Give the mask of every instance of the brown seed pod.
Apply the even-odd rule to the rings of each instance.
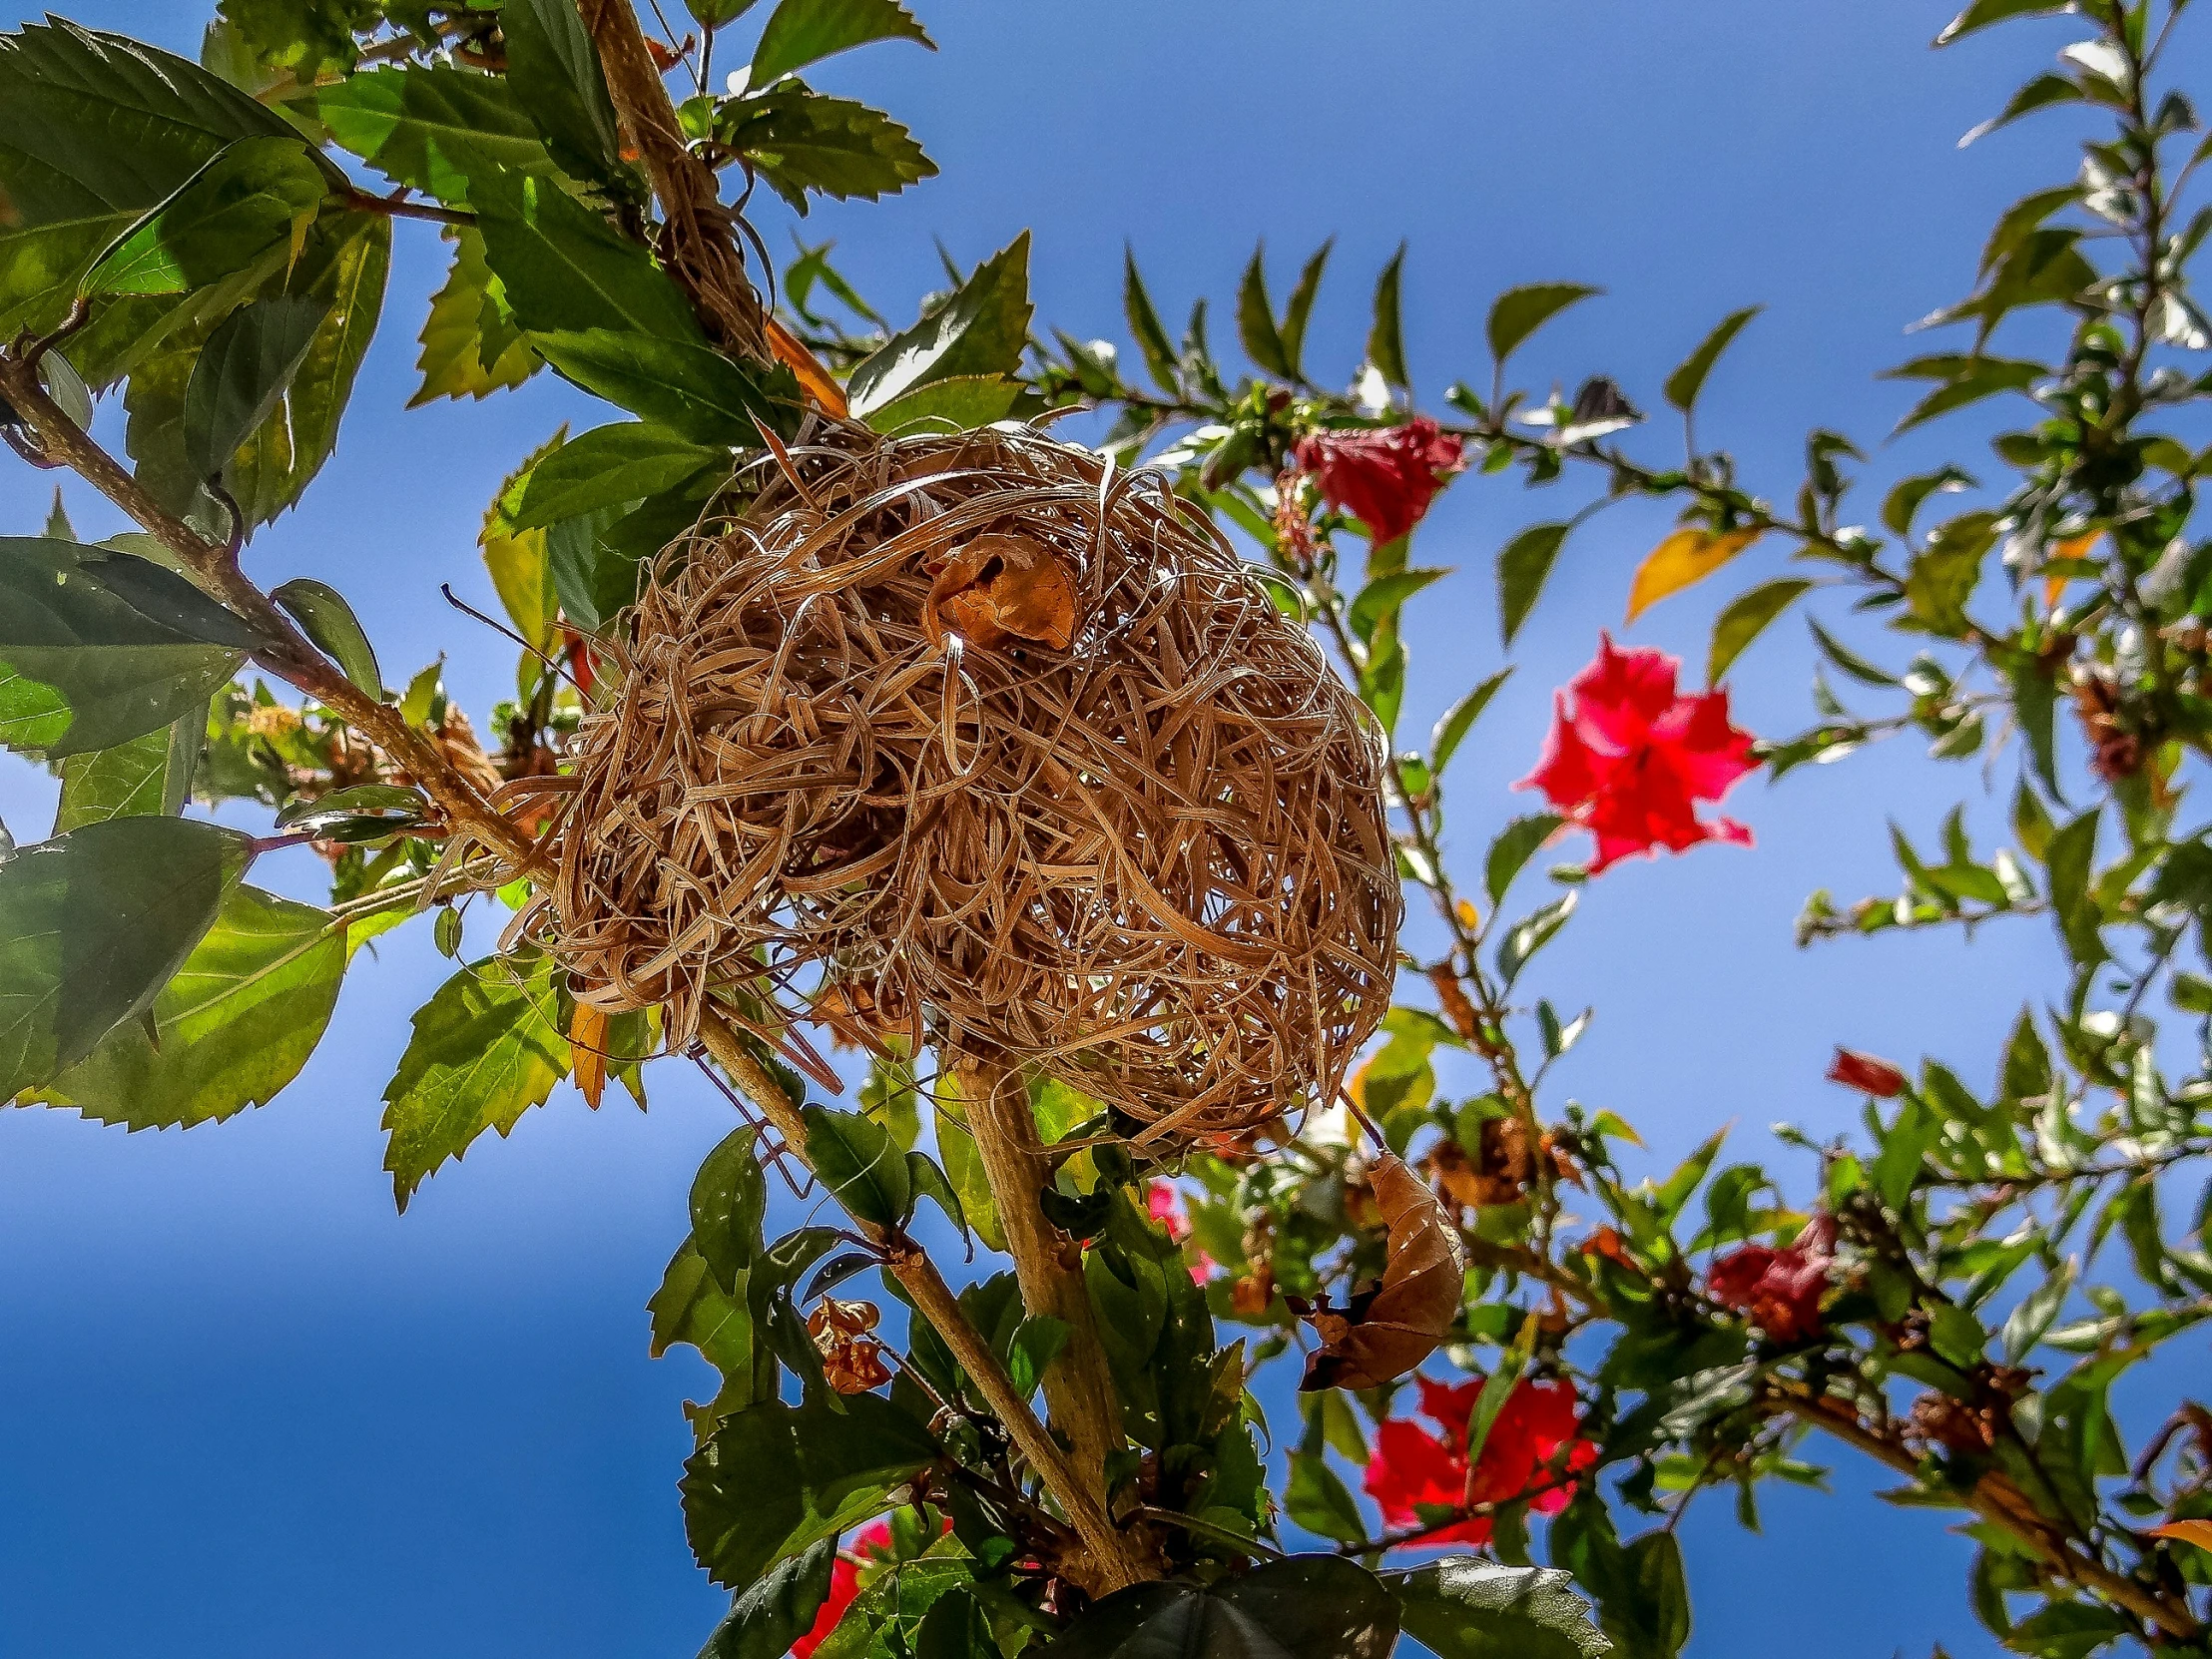
[[[1332,1311],[1325,1304],[1306,1316],[1322,1343],[1309,1360],[1301,1390],[1336,1386],[1355,1390],[1379,1385],[1413,1371],[1446,1340],[1462,1306],[1466,1262],[1458,1235],[1431,1189],[1393,1155],[1381,1151],[1369,1170],[1369,1180],[1387,1232],[1385,1273],[1381,1283],[1357,1294],[1345,1312]]]
[[[1093,452],[1013,428],[890,440],[820,422],[756,475],[761,493],[738,518],[707,523],[660,558],[617,646],[624,672],[611,704],[583,722],[547,936],[586,1003],[612,1010],[665,1002],[671,1043],[689,1042],[705,1000],[745,989],[874,1042],[893,1034],[1057,1076],[1176,1141],[1236,1134],[1332,1094],[1388,1003],[1401,901],[1382,811],[1382,736],[1303,628],[1282,614],[1220,534],[1154,474],[1121,472]]]

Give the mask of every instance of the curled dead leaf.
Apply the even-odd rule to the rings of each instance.
[[[1072,643],[1075,624],[1074,592],[1068,575],[1050,551],[1021,537],[985,534],[953,549],[927,567],[933,579],[923,615],[935,641],[955,633],[977,648],[996,649],[1015,639],[1064,650]]]
[[[848,1394],[870,1391],[892,1381],[892,1373],[884,1361],[882,1346],[870,1335],[879,1321],[879,1310],[871,1304],[826,1298],[807,1319],[807,1327],[823,1359],[825,1378],[833,1389]]]
[[[1302,1391],[1334,1386],[1356,1389],[1376,1386],[1412,1371],[1445,1341],[1460,1310],[1464,1289],[1465,1260],[1457,1232],[1431,1190],[1396,1157],[1383,1152],[1369,1169],[1369,1181],[1387,1233],[1385,1274],[1380,1285],[1358,1293],[1348,1309],[1334,1312],[1325,1303],[1307,1316],[1322,1344],[1309,1361]]]
[[[568,1033],[572,1054],[572,1076],[590,1107],[596,1111],[601,1104],[607,1080],[608,1015],[601,1009],[578,1002],[571,1019]]]

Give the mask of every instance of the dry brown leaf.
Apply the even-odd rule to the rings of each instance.
[[[2085,559],[2102,533],[2092,532],[2055,543],[2051,550],[2054,557],[2064,559]],[[2045,577],[2044,594],[2046,612],[2055,610],[2059,599],[2070,578],[2065,573]]]
[[[926,614],[937,633],[956,633],[978,648],[995,649],[1016,638],[1065,651],[1072,641],[1075,622],[1074,592],[1066,573],[1049,551],[1023,538],[985,534],[951,551],[934,569]]]
[[[1378,1386],[1416,1368],[1445,1341],[1458,1314],[1464,1293],[1465,1260],[1458,1235],[1431,1190],[1396,1157],[1382,1152],[1369,1169],[1369,1181],[1387,1234],[1385,1273],[1380,1287],[1360,1294],[1344,1313],[1322,1308],[1307,1316],[1322,1344],[1310,1359],[1302,1390],[1333,1386],[1357,1389]]]
[[[572,1076],[590,1107],[596,1111],[600,1106],[607,1080],[607,1062],[608,1014],[597,1008],[578,1002],[572,1015],[569,1032],[572,1054]]]

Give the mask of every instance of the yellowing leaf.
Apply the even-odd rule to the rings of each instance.
[[[1755,542],[1761,533],[1757,528],[1716,534],[1696,527],[1674,531],[1645,559],[1633,578],[1627,609],[1627,621],[1632,624],[1643,612],[1661,600],[1704,579]]]
[[[1480,914],[1476,906],[1468,899],[1462,898],[1455,903],[1455,912],[1460,925],[1470,933],[1480,931]]]
[[[572,1051],[572,1076],[590,1107],[596,1111],[600,1105],[607,1079],[608,1016],[599,1009],[580,1003],[575,1007],[568,1033]]]
[[[2052,556],[2057,559],[2074,560],[2086,558],[2102,532],[2092,532],[2052,544]],[[2060,596],[2071,577],[2064,573],[2046,576],[2044,587],[2046,612],[2055,610]]]
[[[2212,1519],[2184,1519],[2147,1529],[2150,1536],[2174,1538],[2190,1543],[2201,1549],[2212,1551]]]

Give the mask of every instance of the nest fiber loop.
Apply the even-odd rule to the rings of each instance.
[[[747,986],[872,1039],[897,1031],[1060,1078],[1177,1141],[1242,1133],[1333,1091],[1387,1007],[1401,902],[1382,807],[1383,747],[1372,720],[1300,626],[1280,613],[1231,548],[1154,474],[1119,472],[1093,452],[1011,429],[892,439],[828,426],[797,443],[740,518],[702,528],[661,555],[630,621],[616,703],[586,719],[576,745],[577,796],[563,834],[553,944],[586,1001],[610,1010],[665,1003],[672,1042],[689,1040],[707,996]]]

